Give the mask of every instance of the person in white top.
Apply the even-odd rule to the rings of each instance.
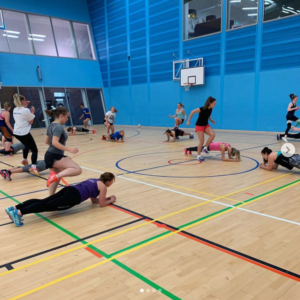
[[[111,107],[110,109],[111,110],[106,113],[104,121],[104,124],[107,128],[107,134],[109,135],[111,129],[111,134],[114,134],[114,131],[115,115],[116,117],[115,113],[118,113],[117,109],[115,107]]]
[[[40,176],[39,172],[36,166],[38,154],[38,150],[35,142],[30,132],[31,126],[33,124],[35,116],[35,108],[32,106],[29,111],[28,106],[30,102],[25,100],[27,99],[23,96],[18,94],[13,95],[15,107],[13,111],[13,116],[15,121],[14,128],[14,135],[25,147],[23,150],[23,161],[21,162],[24,166],[28,165],[27,157],[30,149],[32,153],[31,159],[32,163],[30,170],[33,174]]]

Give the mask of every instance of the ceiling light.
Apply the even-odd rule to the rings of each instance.
[[[290,7],[286,7],[289,9],[294,10],[294,8]]]
[[[241,9],[243,10],[257,10],[258,7],[245,7],[243,8]]]
[[[241,3],[241,0],[231,0],[230,3]]]
[[[296,14],[298,14],[292,10],[290,10],[286,8],[282,8],[283,11],[292,12],[290,13]]]
[[[44,40],[45,39],[33,38],[28,38],[28,40],[39,41],[43,42]]]
[[[248,16],[257,16],[257,12],[256,14],[248,14]]]
[[[46,38],[46,36],[44,35],[34,34],[30,34],[30,36],[35,37]]]
[[[9,38],[20,38],[17,36],[4,34],[2,35],[5,36]]]
[[[7,30],[4,30],[4,32],[14,34],[20,34],[20,32]]]

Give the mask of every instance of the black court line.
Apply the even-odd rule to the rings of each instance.
[[[10,270],[14,269],[12,265],[29,259],[48,253],[65,247],[75,244],[84,240],[92,238],[96,236],[101,235],[114,230],[133,224],[138,222],[142,220],[144,220],[143,216],[141,219],[138,219],[121,225],[99,232],[71,242],[55,247],[24,257],[10,262],[8,262],[2,265],[0,265],[0,269],[4,267],[8,270]]]
[[[214,242],[203,238],[197,235],[190,233],[186,231],[182,230],[179,234],[181,233],[187,237],[196,240],[214,248],[222,251],[244,260],[252,263],[256,265],[259,265],[269,270],[277,273],[281,273],[281,275],[288,275],[286,276],[295,280],[300,281],[300,274],[295,273],[288,270],[267,262],[246,254],[233,249]],[[147,220],[153,221],[154,219],[139,213],[117,205],[115,203],[110,205],[115,206],[120,209],[137,215],[144,219],[149,219]],[[166,229],[170,228],[171,231],[177,231],[181,229],[160,221],[153,222],[165,226]]]
[[[8,225],[14,223],[12,222],[7,222],[9,223],[0,224],[0,228],[2,226]]]

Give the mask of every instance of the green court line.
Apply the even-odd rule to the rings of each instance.
[[[171,299],[177,300],[181,300],[181,299],[173,294],[142,275],[115,259],[112,259],[111,262],[112,262],[139,279],[157,290]],[[63,232],[70,236],[76,240],[80,240],[81,238],[71,232],[63,227],[52,221],[46,217],[38,213],[36,213],[36,215]],[[108,254],[107,254],[96,247],[92,245],[88,245],[89,248],[100,254],[104,257],[106,258],[110,258],[113,256]],[[0,193],[1,193],[8,198],[17,203],[19,204],[22,203],[12,197],[1,190],[0,189]],[[88,242],[84,241],[79,241],[83,244],[88,244]]]

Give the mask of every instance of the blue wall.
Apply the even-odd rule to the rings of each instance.
[[[4,86],[33,86],[37,87],[41,86],[56,87],[103,87],[102,79],[98,61],[94,61],[43,56],[29,55],[24,55],[0,52],[0,80]],[[44,15],[83,22],[90,23],[89,11],[86,0],[29,0],[1,0],[0,7],[3,8]],[[38,80],[36,69],[38,64],[41,69],[43,78],[42,82]]]
[[[119,109],[117,123],[122,124],[153,126],[173,126],[173,120],[168,118],[168,114],[174,114],[177,102],[183,102],[188,113],[193,109],[202,105],[210,94],[218,100],[212,116],[218,123],[213,128],[240,130],[283,131],[286,125],[285,117],[290,93],[299,94],[300,60],[300,16],[291,17],[262,24],[263,0],[260,1],[259,10],[260,21],[257,25],[212,35],[182,42],[182,0],[88,0],[90,14],[105,91],[107,106],[114,105]],[[172,82],[172,64],[175,59],[173,53],[180,58],[195,58],[188,54],[188,50],[197,57],[203,57],[206,75],[205,86],[193,87],[186,93],[179,82]],[[223,28],[225,27],[226,5],[227,1],[223,1]]]

